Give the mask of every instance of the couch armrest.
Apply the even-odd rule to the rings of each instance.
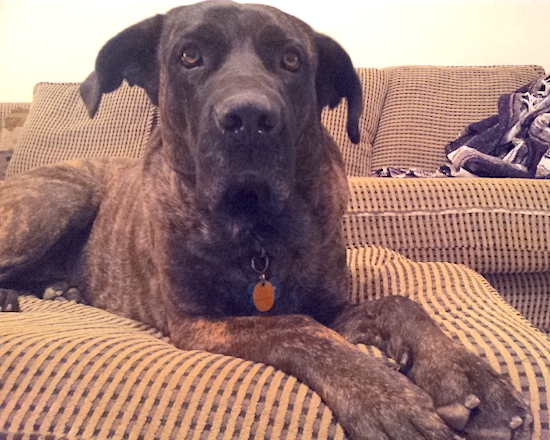
[[[518,179],[442,178],[409,178],[399,179],[369,177],[350,179],[350,205],[343,221],[348,247],[375,245],[390,248],[416,261],[443,261],[464,264],[481,273],[545,272],[550,270],[550,180]]]

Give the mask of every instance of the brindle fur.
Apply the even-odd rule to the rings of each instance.
[[[320,122],[321,109],[347,99],[349,136],[356,143],[359,137],[358,121],[362,106],[361,87],[348,55],[334,40],[315,32],[302,21],[269,7],[216,1],[178,8],[134,25],[113,38],[99,52],[95,70],[80,88],[91,116],[99,109],[102,94],[115,90],[124,79],[145,89],[160,111],[161,125],[152,135],[143,159],[86,159],[43,167],[13,178],[0,187],[0,290],[0,308],[17,310],[15,290],[38,291],[48,282],[64,279],[79,289],[87,303],[159,328],[181,349],[204,349],[268,364],[295,376],[320,394],[353,439],[451,439],[459,431],[470,439],[529,439],[531,419],[526,404],[510,384],[464,348],[448,339],[416,304],[398,296],[358,305],[348,304],[346,259],[341,220],[348,198],[346,178],[339,150]],[[279,278],[282,290],[272,310],[260,314],[252,304],[247,288],[259,280],[250,263],[264,248],[270,260],[266,276]],[[403,375],[360,353],[352,343],[375,344],[400,362]],[[200,49],[200,64],[189,64]]]

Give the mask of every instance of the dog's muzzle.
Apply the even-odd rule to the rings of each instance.
[[[215,146],[211,157],[223,158],[219,162],[213,161],[214,168],[210,168],[210,181],[204,183],[209,187],[206,192],[215,209],[220,209],[233,218],[252,221],[279,214],[289,196],[292,177],[292,169],[294,165],[293,151],[288,146],[291,142],[288,136],[288,122],[281,99],[273,93],[255,90],[234,92],[213,105],[211,116],[215,127],[211,132]]]

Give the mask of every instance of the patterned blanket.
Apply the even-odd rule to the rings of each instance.
[[[458,139],[448,144],[445,150],[452,164],[453,171],[465,170],[479,177],[535,177],[550,178],[550,75],[546,75],[512,93],[502,95],[498,102],[498,114],[468,126]]]

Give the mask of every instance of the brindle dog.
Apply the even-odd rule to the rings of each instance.
[[[360,83],[347,53],[333,40],[315,32],[303,22],[271,7],[215,1],[177,8],[134,25],[111,39],[99,52],[95,70],[80,87],[91,117],[97,112],[103,94],[116,90],[124,79],[143,88],[160,111],[161,125],[153,134],[142,160],[118,159],[80,160],[39,168],[4,182],[0,195],[0,307],[16,311],[18,304],[14,289],[33,290],[46,281],[68,280],[91,305],[158,327],[181,349],[201,349],[265,363],[292,375],[317,391],[353,439],[453,439],[457,433],[471,439],[529,439],[531,419],[527,406],[511,384],[469,351],[447,338],[416,303],[398,296],[358,305],[348,304],[346,261],[341,220],[349,196],[340,151],[320,122],[321,109],[347,99],[349,137],[357,143],[362,100]],[[399,361],[402,373],[390,369],[356,349],[355,343],[374,344]]]

